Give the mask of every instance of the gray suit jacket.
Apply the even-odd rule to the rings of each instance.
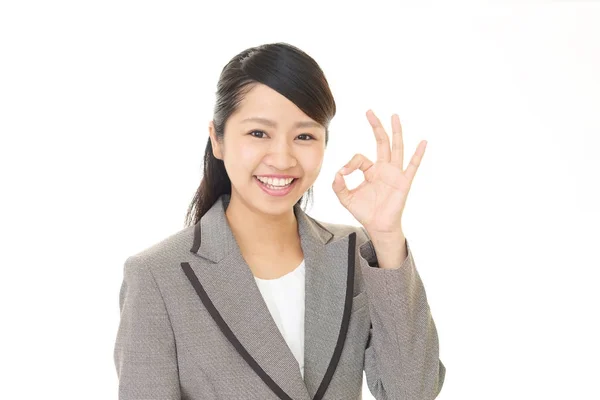
[[[114,360],[119,380],[119,399],[252,400],[282,399],[305,400],[317,399],[338,400],[361,399],[363,369],[371,393],[377,400],[428,400],[437,397],[445,378],[445,368],[439,357],[438,338],[424,289],[407,242],[408,256],[399,270],[378,269],[376,254],[364,228],[347,225],[319,222],[309,216],[299,206],[294,207],[305,260],[305,374],[303,380],[297,361],[274,322],[225,218],[229,195],[223,195],[195,226],[187,227],[127,259],[124,265],[124,276],[120,292],[120,320],[114,348]]]

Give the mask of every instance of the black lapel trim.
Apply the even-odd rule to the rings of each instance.
[[[340,358],[346,338],[349,325],[350,315],[352,305],[354,281],[355,261],[355,253],[356,233],[354,232],[349,235],[348,260],[348,265],[346,293],[344,312],[337,343],[331,360],[322,382],[313,399],[318,400],[322,399],[332,379]]]
[[[204,305],[218,325],[220,329],[242,357],[271,389],[275,393],[283,400],[292,400],[272,379],[260,366],[246,350],[236,337],[229,327],[223,319],[203,288],[190,266],[188,262],[182,262],[181,266],[202,301]]]
[[[223,333],[238,352],[250,366],[276,395],[283,400],[294,400],[284,392],[260,366],[241,344],[224,320],[212,302],[196,276],[188,262],[182,262],[181,266],[204,305]],[[356,233],[352,232],[349,237],[347,282],[345,298],[345,304],[342,322],[335,349],[324,377],[313,399],[318,400],[322,399],[333,377],[335,371],[339,362],[348,331],[353,294],[355,263],[355,253]],[[193,248],[197,250],[200,244],[199,239],[200,235],[196,235]],[[199,231],[199,225],[195,228]]]

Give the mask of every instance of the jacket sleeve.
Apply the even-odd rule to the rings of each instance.
[[[365,229],[361,227],[367,239],[359,248],[361,270],[369,300],[369,313],[372,320],[365,355],[365,363],[364,368],[368,387],[372,395],[378,400],[431,400],[436,398],[440,392],[444,382],[446,369],[439,357],[439,345],[436,327],[431,314],[423,284],[416,269],[412,253],[407,240],[405,244],[409,253],[400,268],[391,270],[378,268],[375,250]]]
[[[118,400],[142,400],[156,399],[181,400],[175,341],[169,317],[161,294],[151,271],[133,256],[125,260],[124,275],[119,295],[120,319],[114,350],[114,361],[118,377]]]

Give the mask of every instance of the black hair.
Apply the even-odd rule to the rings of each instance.
[[[336,112],[336,105],[327,80],[321,68],[311,56],[294,46],[286,43],[279,42],[260,45],[244,50],[232,58],[222,70],[217,86],[213,120],[215,133],[220,142],[223,138],[226,121],[238,108],[245,94],[258,83],[266,85],[291,101],[308,116],[326,128],[325,145],[328,141],[329,132],[328,127]],[[213,153],[209,136],[205,151],[203,176],[186,214],[185,226],[195,225],[222,194],[231,194],[231,182],[227,174],[223,160],[217,159]],[[307,192],[307,197],[312,198],[312,186]],[[296,204],[301,204],[305,198],[304,194]]]

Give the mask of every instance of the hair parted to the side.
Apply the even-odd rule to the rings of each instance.
[[[217,86],[213,120],[215,132],[219,142],[223,140],[225,124],[228,119],[238,108],[244,96],[255,84],[260,83],[270,87],[291,101],[308,116],[326,128],[325,145],[328,141],[330,122],[336,114],[336,105],[328,83],[322,70],[313,58],[295,46],[286,43],[278,42],[249,48],[234,56],[223,68]],[[185,220],[185,226],[195,225],[222,194],[231,194],[231,183],[222,160],[218,159],[214,156],[209,138],[205,149],[203,177],[188,209]],[[301,204],[307,197],[312,199],[312,186],[307,192],[307,196],[303,195],[296,204]]]

